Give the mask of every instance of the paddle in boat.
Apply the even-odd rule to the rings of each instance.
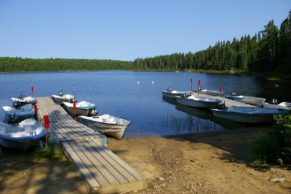
[[[218,99],[211,98],[205,97],[201,97],[192,95],[188,97],[177,98],[177,103],[183,105],[192,107],[197,108],[215,108],[219,106],[219,104],[222,104],[222,101]]]
[[[37,144],[41,139],[45,137],[46,133],[46,132],[45,128],[34,119],[30,118],[30,119],[23,120],[23,121],[16,125],[12,125],[0,122],[0,145],[4,147],[11,148],[15,148],[23,150],[27,150],[31,147]]]
[[[77,103],[76,104],[76,115],[80,115],[85,116],[95,115],[97,114],[96,109],[96,105],[92,103],[85,101],[81,101]],[[75,115],[74,108],[74,103],[64,102],[63,103],[65,107],[65,108],[70,115],[73,116]]]
[[[127,129],[130,124],[130,121],[123,118],[118,117],[107,114],[102,114],[104,115],[88,117],[86,116],[79,116],[78,118],[79,122],[80,122],[97,131],[109,136],[111,136],[117,139],[121,139],[124,135],[125,129]]]
[[[232,121],[242,123],[265,123],[272,122],[273,120],[273,115],[285,114],[289,112],[286,110],[279,109],[275,108],[271,108],[253,107],[238,107],[234,106],[221,110],[217,109],[213,109],[211,110],[214,116],[223,119],[231,120]]]
[[[27,104],[33,104],[37,103],[37,102],[36,98],[32,97],[33,96],[23,97],[22,95],[17,98],[12,97],[11,99],[13,104],[13,107],[17,107],[17,108]]]
[[[163,91],[162,90],[163,97],[165,97],[175,99],[179,97],[189,96],[190,95],[194,93],[191,91],[182,91],[174,90],[170,88],[167,89]]]
[[[70,94],[64,94],[61,92],[60,91],[59,95],[52,95],[51,97],[54,101],[56,104],[62,104],[64,102],[69,102],[71,103],[76,101],[75,98],[76,97]]]
[[[30,103],[19,108],[16,108],[8,106],[3,106],[2,109],[4,110],[5,114],[5,121],[9,123],[16,123],[24,120],[25,119],[30,118],[34,118],[35,116],[35,112],[33,107]]]

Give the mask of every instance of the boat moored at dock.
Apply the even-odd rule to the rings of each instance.
[[[13,106],[17,108],[27,104],[33,104],[37,103],[37,99],[31,96],[23,97],[24,96],[20,96],[17,98],[12,97],[11,100],[12,100]]]
[[[197,108],[215,108],[219,106],[219,104],[222,104],[222,102],[221,100],[207,97],[201,97],[192,95],[188,97],[177,98],[177,103],[183,105],[192,107]]]
[[[179,97],[183,97],[192,95],[194,93],[191,91],[182,91],[174,90],[170,88],[167,89],[162,92],[163,96],[163,97],[172,98],[170,99],[175,99]]]
[[[243,123],[248,123],[252,124],[257,123],[268,123],[273,121],[273,119],[274,115],[285,114],[289,112],[286,110],[279,109],[275,108],[271,108],[251,107],[237,107],[233,106],[235,107],[231,107],[221,110],[217,109],[213,109],[211,110],[214,116],[218,118],[229,120],[236,122]]]
[[[125,130],[127,129],[130,124],[130,121],[126,119],[114,116],[108,114],[104,114],[104,115],[88,117],[86,116],[79,116],[78,118],[79,122],[80,122],[97,131],[106,135],[111,136],[117,139],[122,139],[124,135]]]
[[[23,121],[24,119],[33,118],[35,117],[35,112],[33,107],[30,103],[19,108],[16,108],[8,106],[3,106],[2,108],[5,113],[5,121],[9,123],[14,123]]]
[[[39,141],[40,140],[45,137],[46,133],[46,132],[45,128],[34,119],[30,118],[30,119],[23,120],[23,121],[16,125],[12,125],[0,122],[0,145],[4,147],[10,148],[14,148],[23,150],[27,150],[34,145],[36,145]]]
[[[96,115],[97,113],[96,109],[96,105],[92,103],[86,101],[82,101],[77,103],[76,104],[76,113],[74,110],[74,103],[64,102],[63,103],[67,111],[71,116],[80,115],[85,116]]]
[[[236,96],[226,96],[227,98],[237,101],[252,105],[256,106],[260,106],[264,103],[266,99],[265,98],[250,96],[238,95]]]
[[[276,108],[280,109],[289,110],[291,109],[291,103],[289,102],[282,102],[278,104],[270,104],[266,102],[264,103],[263,103],[262,107],[267,108]]]
[[[75,102],[75,96],[74,96],[70,94],[64,94],[61,92],[60,91],[59,95],[52,95],[51,97],[54,101],[56,104],[62,104],[64,102],[71,102],[69,103]]]

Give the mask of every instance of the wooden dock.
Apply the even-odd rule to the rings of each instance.
[[[56,104],[48,97],[38,97],[38,115],[40,119],[45,115],[49,115],[50,125],[49,132],[51,141],[58,142],[62,145],[66,157],[74,163],[77,169],[86,181],[90,192],[107,193],[118,193],[123,192],[136,191],[144,188],[144,183],[142,177],[137,172],[105,146],[102,145],[102,139],[104,136],[98,133],[82,124],[79,123],[69,116],[61,106]]]
[[[244,103],[233,100],[220,96],[213,96],[205,94],[199,93],[199,96],[203,97],[212,98],[218,99],[225,103],[225,107],[228,107],[226,108],[233,106],[249,107],[253,107],[255,106]],[[195,94],[193,95],[198,96],[198,93],[196,92],[193,93]]]

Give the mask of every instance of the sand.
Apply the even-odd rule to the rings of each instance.
[[[145,179],[147,188],[140,193],[291,193],[291,173],[286,169],[278,167],[272,167],[266,171],[259,171],[247,165],[252,160],[253,156],[249,144],[250,140],[258,136],[264,129],[244,129],[219,133],[215,133],[195,135],[186,135],[178,137],[159,137],[137,138],[125,139],[121,141],[113,140],[109,141],[109,147],[117,154],[136,169]],[[284,183],[274,183],[269,180],[280,177],[285,179]]]
[[[201,134],[196,134],[168,137],[154,137],[132,138],[120,140],[109,139],[108,144],[110,149],[133,167],[144,177],[146,188],[138,193],[291,193],[291,174],[289,170],[281,167],[273,166],[265,171],[259,171],[247,165],[253,157],[249,144],[250,140],[259,135],[265,132],[264,129],[242,129],[240,130]],[[37,159],[24,153],[14,153],[6,155],[0,159],[0,193],[9,193],[13,194],[28,193],[86,193],[85,185],[82,179],[71,164],[65,158],[41,159]],[[284,183],[274,183],[269,180],[275,178],[284,178]]]

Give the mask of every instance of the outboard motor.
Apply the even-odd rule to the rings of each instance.
[[[272,104],[277,104],[278,102],[278,100],[274,98],[272,100]]]

